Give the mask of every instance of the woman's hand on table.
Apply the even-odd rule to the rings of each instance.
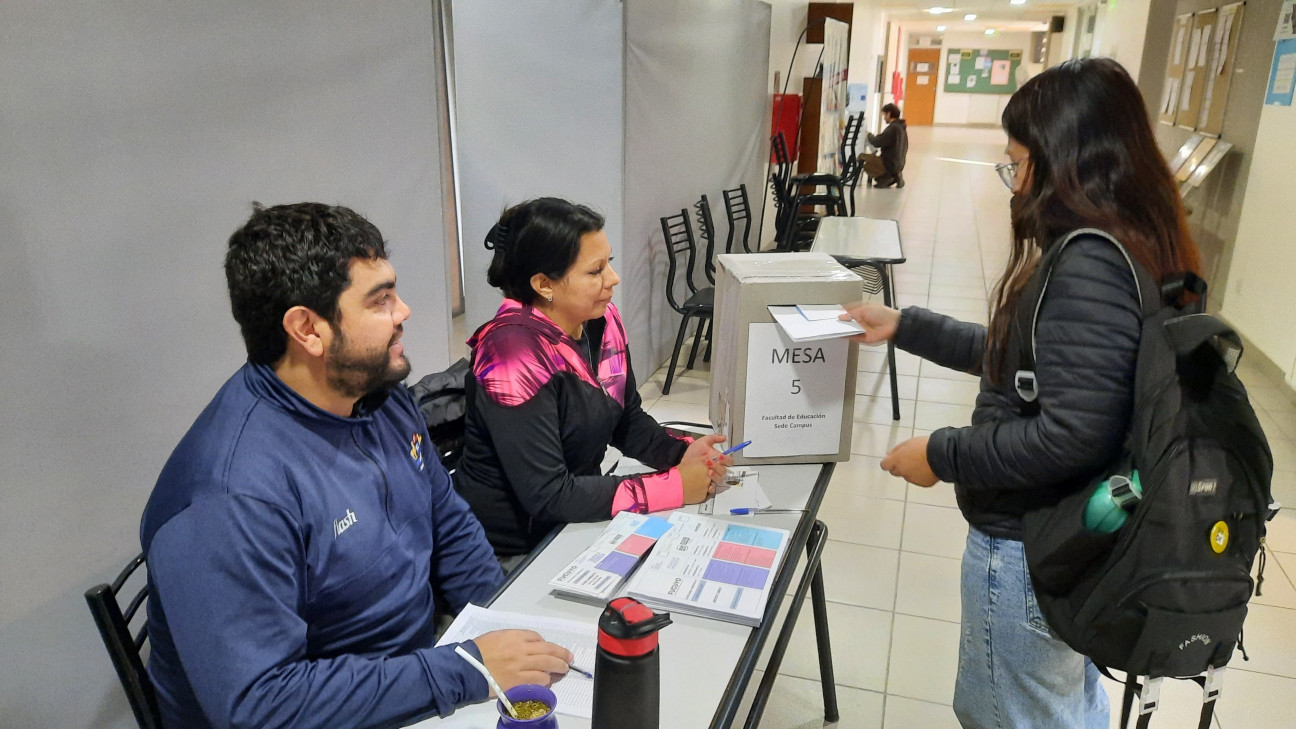
[[[895,334],[900,317],[900,311],[886,306],[861,302],[845,306],[846,313],[840,316],[840,320],[853,320],[865,328],[865,333],[851,337],[851,341],[871,345],[881,344],[891,340]]]
[[[723,479],[728,466],[733,464],[732,457],[723,455],[716,449],[717,445],[725,441],[725,436],[718,434],[711,434],[693,441],[688,447],[678,466],[683,483],[684,504],[702,503],[714,490],[714,484]]]
[[[927,455],[928,435],[909,439],[895,446],[882,460],[880,465],[883,470],[921,487],[932,487],[939,479],[930,467]]]

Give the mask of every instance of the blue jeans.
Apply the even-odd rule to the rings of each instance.
[[[958,673],[953,707],[962,727],[981,729],[1047,728],[1106,729],[1109,725],[1109,704],[1097,670],[1090,660],[1072,650],[1051,632],[1040,613],[1029,577],[1021,541],[992,537],[970,527],[961,568],[962,623]]]

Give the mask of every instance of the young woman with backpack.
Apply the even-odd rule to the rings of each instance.
[[[1061,642],[1040,614],[1021,545],[1023,515],[1051,505],[1097,478],[1121,455],[1130,422],[1141,321],[1139,290],[1124,253],[1098,235],[1080,235],[1058,254],[1042,301],[1031,301],[1028,291],[1039,291],[1037,265],[1043,253],[1073,231],[1092,227],[1113,236],[1154,279],[1201,268],[1173,176],[1159,152],[1140,91],[1123,68],[1111,59],[1072,60],[1037,75],[1018,90],[1002,112],[1009,161],[996,169],[1011,191],[1012,251],[994,293],[989,327],[967,323],[914,306],[900,311],[876,305],[853,306],[849,314],[867,329],[859,340],[870,345],[891,340],[899,347],[945,367],[980,375],[981,385],[970,427],[945,428],[897,445],[880,464],[884,470],[925,488],[939,481],[953,482],[960,509],[970,525],[961,571],[962,627],[954,710],[964,727],[1108,727],[1109,704],[1093,663]],[[1029,345],[1033,322],[1035,342],[1034,377],[1019,377],[1020,347]]]

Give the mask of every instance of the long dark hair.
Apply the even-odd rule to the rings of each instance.
[[[1123,67],[1109,58],[1069,60],[1032,78],[1011,97],[1002,114],[1003,130],[1029,151],[1030,174],[1025,190],[1013,199],[1012,212],[1013,245],[1007,268],[993,291],[986,368],[996,382],[1007,351],[1013,316],[1023,288],[1037,265],[1041,250],[1069,231],[1085,227],[1100,228],[1122,242],[1131,255],[1158,281],[1173,272],[1190,271],[1200,274],[1200,258],[1189,234],[1182,202],[1172,174],[1158,148],[1140,91]]]
[[[580,239],[585,234],[603,230],[604,217],[588,207],[557,198],[545,197],[524,202],[506,209],[485,238],[485,248],[495,251],[487,273],[488,284],[502,290],[505,296],[530,306],[538,296],[531,284],[531,278],[539,272],[554,280],[560,280],[574,264],[580,253]]]

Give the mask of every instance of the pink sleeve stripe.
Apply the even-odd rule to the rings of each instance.
[[[632,476],[620,482],[613,500],[612,515],[625,511],[643,514],[658,511],[677,508],[683,505],[683,491],[682,478],[675,467],[665,472]]]

